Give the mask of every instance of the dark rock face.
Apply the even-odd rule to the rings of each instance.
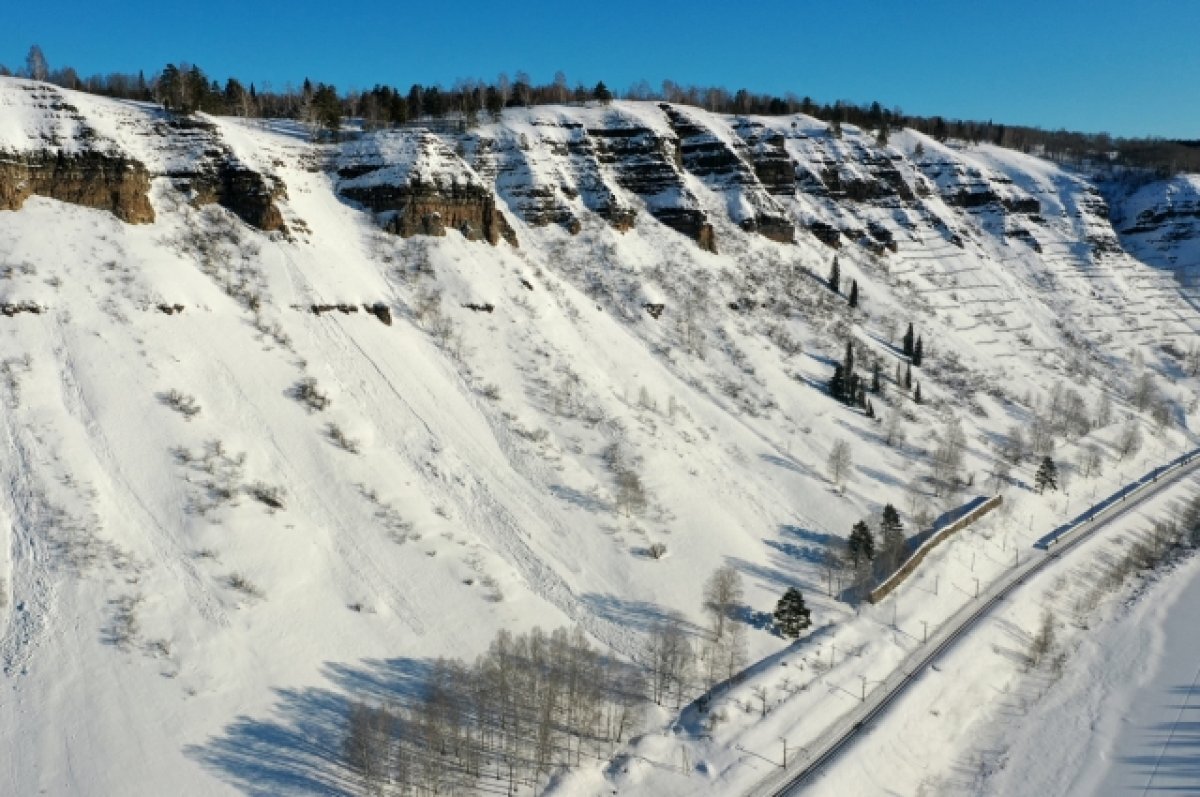
[[[495,246],[503,239],[513,246],[518,246],[516,235],[497,206],[495,194],[461,158],[431,132],[417,128],[366,137],[341,154],[337,170],[338,194],[376,214],[386,230],[402,237],[417,235],[443,236],[449,228],[458,230],[469,240],[485,240]]]
[[[389,232],[405,237],[420,235],[444,236],[447,229],[457,229],[469,240],[485,240],[493,246],[504,240],[514,247],[518,245],[516,235],[496,206],[494,194],[480,185],[456,182],[448,185],[415,179],[405,185],[383,184],[364,186],[347,186],[339,189],[342,195],[380,214],[392,214],[386,226]]]
[[[134,224],[152,223],[156,216],[148,198],[150,175],[141,163],[121,156],[92,151],[73,154],[39,151],[19,154],[0,154],[0,210],[19,210],[29,195],[38,195],[77,205],[108,211],[123,221]]]
[[[809,231],[820,241],[833,248],[841,248],[841,235],[838,229],[824,222],[818,221],[814,221],[808,226]]]
[[[795,194],[797,186],[797,174],[796,165],[787,153],[784,144],[785,138],[780,134],[768,130],[760,124],[747,121],[743,121],[735,126],[735,130],[746,144],[745,156],[753,169],[755,176],[766,191],[774,196],[788,197]]]
[[[715,233],[704,212],[698,208],[695,199],[684,184],[678,168],[678,142],[661,136],[646,127],[630,126],[587,129],[598,162],[611,168],[620,186],[645,198],[649,211],[657,220],[694,240],[705,250],[716,252]],[[612,213],[614,219],[622,222],[627,212],[618,210]]]
[[[262,175],[234,162],[222,161],[206,171],[171,174],[178,186],[194,190],[193,205],[200,206],[215,203],[229,210],[249,225],[264,231],[286,231],[283,217],[274,200],[287,197],[282,184],[276,181],[269,182]]]
[[[677,162],[688,172],[700,178],[714,189],[743,197],[755,210],[753,217],[741,219],[739,223],[744,230],[761,234],[769,239],[782,243],[794,243],[794,226],[761,185],[755,171],[743,157],[728,144],[709,130],[697,123],[684,111],[668,104],[663,104],[659,107],[664,111],[673,130],[678,136]]]

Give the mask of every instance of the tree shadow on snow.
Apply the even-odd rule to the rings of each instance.
[[[698,633],[699,629],[674,612],[651,602],[624,599],[611,594],[586,593],[581,598],[591,612],[600,617],[618,625],[644,634],[650,632],[658,623],[675,622],[688,633]]]
[[[221,780],[251,797],[273,797],[280,794],[355,797],[362,787],[341,760],[342,741],[351,704],[359,702],[375,705],[411,706],[420,698],[422,685],[432,667],[432,662],[402,658],[386,660],[365,660],[359,664],[327,663],[322,671],[332,688],[275,689],[276,703],[265,717],[240,716],[203,744],[187,746],[183,752]]]

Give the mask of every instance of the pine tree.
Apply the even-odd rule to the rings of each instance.
[[[912,357],[913,353],[914,339],[914,331],[913,324],[910,322],[903,338],[903,352],[906,357]]]
[[[875,550],[875,540],[868,524],[861,520],[853,525],[848,542],[847,549],[852,559],[853,565],[857,568],[860,561],[869,561],[874,558]]]
[[[1041,495],[1047,487],[1057,492],[1057,469],[1055,464],[1049,456],[1044,456],[1040,465],[1035,475],[1035,485],[1036,491]]]
[[[918,367],[922,366],[923,358],[923,342],[922,338],[918,337],[915,344],[912,355],[912,364]]]
[[[848,300],[848,304],[850,308],[857,308],[858,304],[858,286],[856,280],[852,280],[851,288]]]
[[[842,365],[835,365],[835,371],[828,384],[829,394],[838,401],[845,401],[846,389],[846,382]]]
[[[920,404],[922,403],[922,396],[921,392],[920,383],[918,382],[915,387],[914,395],[914,399],[915,403]]]
[[[891,532],[901,533],[902,527],[897,510],[892,504],[887,503],[882,511],[882,516],[880,528],[881,534],[885,536]]]
[[[827,282],[830,289],[836,293],[840,293],[840,265],[836,254],[833,259]]]
[[[611,92],[603,81],[599,81],[593,91],[593,98],[606,106],[612,102],[613,96]]]
[[[904,388],[907,390],[911,390],[913,385],[912,379],[911,364],[908,364],[906,367],[904,379]]]
[[[811,626],[811,613],[805,604],[801,592],[794,587],[789,587],[778,602],[774,614],[777,627],[782,635],[789,638],[797,638],[801,632]]]
[[[880,365],[877,360],[872,367],[872,373],[871,384],[870,391],[875,394],[880,394],[882,390],[880,371]]]
[[[884,506],[880,525],[881,547],[881,558],[886,569],[890,572],[900,565],[904,558],[905,548],[905,539],[898,513],[891,503]]]
[[[843,362],[844,373],[848,376],[854,374],[854,359],[853,344],[851,340],[847,340]]]

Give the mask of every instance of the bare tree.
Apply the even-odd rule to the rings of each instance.
[[[1027,451],[1024,434],[1019,426],[1011,426],[999,446],[1000,455],[1011,465],[1015,466],[1020,464],[1026,457]]]
[[[935,492],[939,495],[951,493],[956,489],[960,479],[966,445],[966,437],[958,420],[952,418],[947,424],[940,441],[931,458],[931,474]]]
[[[37,44],[33,44],[30,48],[26,57],[26,62],[25,75],[32,80],[41,81],[46,81],[49,76],[49,66],[41,47]]]
[[[827,462],[831,480],[835,486],[841,486],[845,481],[850,469],[852,460],[852,453],[849,443],[842,439],[838,439],[834,444],[828,456]]]
[[[906,435],[904,422],[902,414],[898,410],[889,413],[883,429],[885,442],[888,446],[903,446]]]
[[[1130,388],[1130,401],[1139,412],[1147,409],[1151,404],[1157,394],[1157,390],[1152,375],[1148,372],[1142,372]]]
[[[646,656],[650,679],[650,696],[659,705],[674,695],[677,709],[681,704],[683,696],[690,684],[693,655],[693,651],[687,635],[677,619],[671,618],[655,624],[647,641]]]
[[[1079,453],[1078,461],[1080,474],[1085,478],[1090,478],[1093,474],[1100,475],[1103,465],[1103,453],[1099,447],[1093,444],[1089,444],[1082,447]]]
[[[615,478],[616,484],[615,502],[617,507],[627,518],[632,514],[639,514],[644,510],[647,504],[646,492],[640,477],[635,471],[627,469],[618,470]]]
[[[730,627],[733,613],[743,596],[743,587],[740,575],[731,565],[725,565],[716,569],[705,583],[703,597],[703,607],[710,617],[710,625],[713,637],[719,639],[723,637]]]
[[[365,795],[383,795],[385,786],[392,777],[392,758],[393,736],[396,724],[396,717],[384,707],[372,708],[360,703],[355,703],[350,707],[346,733],[343,743],[343,754],[346,762],[360,779],[361,793]]]
[[[1119,457],[1123,460],[1131,456],[1136,456],[1142,445],[1142,438],[1138,424],[1134,418],[1130,418],[1122,429],[1116,441],[1116,445]]]

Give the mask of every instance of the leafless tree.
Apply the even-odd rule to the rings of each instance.
[[[847,478],[852,462],[852,453],[849,443],[843,439],[838,439],[834,444],[828,456],[827,462],[831,480],[835,486],[841,486]]]
[[[25,76],[33,80],[40,81],[46,81],[49,76],[49,68],[47,60],[41,48],[38,44],[33,44],[27,53],[26,60]]]

